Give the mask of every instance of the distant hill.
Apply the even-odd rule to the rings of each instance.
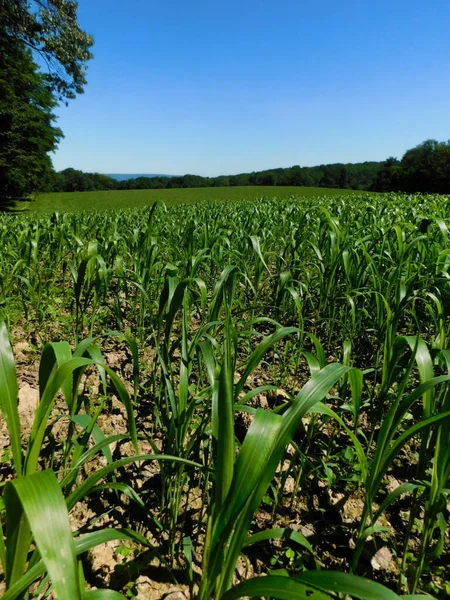
[[[161,174],[124,174],[108,173],[104,175],[106,175],[118,181],[122,181],[132,179],[136,179],[142,177],[151,178],[160,177],[164,177],[169,178],[174,177],[173,175]]]

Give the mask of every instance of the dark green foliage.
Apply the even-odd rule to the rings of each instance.
[[[53,110],[60,100],[74,98],[76,93],[82,93],[85,82],[86,62],[92,57],[89,50],[93,43],[92,38],[81,30],[77,22],[77,2],[63,0],[0,0],[0,198],[3,203],[28,195],[37,190],[45,191],[53,189],[56,179],[48,153],[55,150],[62,135],[61,130],[55,127]],[[40,72],[35,60],[44,68],[45,74]]]
[[[120,190],[168,189],[224,187],[257,186],[294,186],[365,190],[374,189],[379,171],[383,168],[383,163],[371,162],[354,164],[342,164],[322,165],[315,167],[304,167],[278,168],[273,170],[225,176],[209,177],[187,174],[183,176],[169,177],[141,177],[120,181],[103,175],[88,173],[72,169],[67,169],[56,176],[52,191],[86,191],[115,189]]]
[[[398,180],[397,187],[402,190],[412,192],[441,193],[448,193],[450,190],[450,141],[446,142],[438,142],[435,140],[428,140],[414,148],[407,151],[403,157],[400,164],[400,170],[397,176]]]
[[[78,2],[66,0],[36,0],[32,2],[28,0],[0,0],[0,27],[1,35],[9,41],[15,40],[30,48],[41,57],[49,72],[49,79],[52,89],[60,100],[64,98],[72,99],[77,94],[82,93],[86,81],[85,76],[86,62],[93,57],[89,50],[93,44],[93,38],[81,30],[77,22]]]
[[[395,157],[390,157],[383,163],[381,168],[378,173],[373,189],[379,192],[388,192],[398,188],[400,168],[399,166],[399,162]]]
[[[53,189],[57,189],[64,192],[83,191],[110,190],[115,189],[117,183],[113,178],[97,173],[85,173],[75,169],[69,168],[55,174]]]
[[[48,152],[53,151],[62,136],[61,130],[52,126],[55,119],[52,111],[56,104],[46,76],[38,72],[36,64],[32,60],[31,51],[25,48],[21,42],[0,36],[0,199],[21,198],[39,188],[45,188],[52,176],[52,165]]]

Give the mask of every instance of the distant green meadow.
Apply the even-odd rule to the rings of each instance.
[[[42,213],[55,212],[72,212],[96,210],[109,210],[144,207],[152,204],[159,199],[168,205],[179,204],[194,204],[205,201],[217,200],[228,201],[251,200],[266,197],[286,198],[291,196],[302,197],[339,196],[356,193],[360,194],[364,192],[349,190],[307,187],[269,186],[242,186],[236,187],[166,189],[138,190],[123,190],[80,192],[50,193],[40,194],[31,202],[21,203],[17,206],[17,210],[30,210]]]

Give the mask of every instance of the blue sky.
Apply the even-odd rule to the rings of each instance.
[[[94,58],[89,64],[86,93],[57,110],[58,124],[66,135],[53,159],[56,170],[70,167],[106,173],[154,173],[218,175],[289,166],[385,159],[389,156],[401,157],[406,150],[429,138],[450,139],[450,0],[270,0],[190,0],[79,0],[79,23],[95,37]]]

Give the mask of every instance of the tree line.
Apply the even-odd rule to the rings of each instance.
[[[214,177],[205,177],[188,174],[181,176],[163,177],[165,176],[141,177],[118,181],[111,177],[96,173],[87,173],[70,168],[55,174],[52,179],[47,181],[46,191],[57,191],[62,192],[103,190],[150,189],[243,186],[299,186],[368,189],[376,176],[379,169],[379,163],[368,163],[341,165],[323,165],[316,167],[304,167],[296,166],[256,172]]]
[[[118,181],[111,177],[96,173],[88,173],[70,168],[54,174],[47,181],[41,191],[68,192],[79,191],[184,188],[242,186],[302,186],[362,190],[384,192],[395,191],[431,193],[450,193],[450,142],[438,142],[434,140],[427,140],[404,154],[401,160],[391,157],[385,161],[342,164],[338,163],[307,167],[294,166],[289,168],[278,168],[256,172],[214,177],[205,177],[189,174],[171,177],[141,177]]]

